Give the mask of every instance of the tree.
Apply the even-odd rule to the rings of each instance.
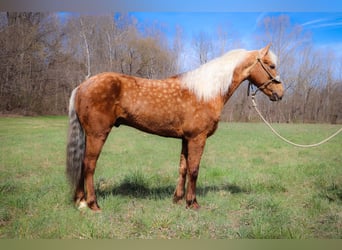
[[[14,12],[10,13],[6,13],[6,19],[1,25],[1,38],[0,42],[3,49],[0,58],[0,63],[1,71],[6,73],[1,75],[1,110],[10,111],[19,109],[27,113],[36,108],[39,112],[42,108],[42,101],[47,87],[43,84],[46,78],[45,72],[51,59],[49,49],[56,44],[52,41],[57,38],[53,25],[53,17],[50,17],[48,13],[39,13],[25,12],[19,13]]]
[[[126,15],[116,15],[112,14],[97,16],[73,15],[61,22],[55,13],[0,13],[0,46],[4,49],[0,50],[0,106],[1,112],[13,112],[25,114],[59,114],[67,112],[68,100],[71,90],[89,76],[105,71],[116,71],[127,74],[153,78],[162,78],[175,73],[176,63],[172,49],[168,47],[164,34],[156,27],[147,27],[143,30],[138,30],[136,20]]]
[[[207,62],[212,59],[213,55],[213,43],[208,34],[203,31],[200,32],[194,36],[193,41],[192,41],[195,54],[199,63],[199,65],[201,65]]]
[[[171,42],[167,39],[163,25],[156,23],[143,26],[129,15],[111,13],[104,15],[71,15],[63,20],[55,13],[10,12],[0,14],[0,98],[0,113],[40,114],[65,114],[68,106],[68,99],[72,89],[82,82],[87,76],[106,71],[113,71],[147,78],[163,78],[179,73],[184,62],[194,62],[187,69],[195,67],[240,45],[240,38],[219,26],[216,33],[210,34],[203,32],[194,35],[192,42],[194,58],[188,58],[190,53],[184,54],[185,48],[182,27],[176,27],[176,33]],[[260,22],[256,47],[262,47],[271,41],[273,50],[278,56],[278,69],[287,90],[282,101],[271,105],[266,97],[258,96],[259,107],[269,120],[275,122],[325,122],[338,123],[342,121],[342,67],[341,58],[326,50],[318,50],[313,48],[310,35],[306,34],[300,26],[292,24],[288,16],[283,15],[276,17],[267,17]],[[246,93],[247,84],[243,84],[231,98],[223,113],[222,119],[232,121],[251,121],[259,119],[248,104]]]

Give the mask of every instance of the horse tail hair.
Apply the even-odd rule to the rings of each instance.
[[[78,185],[82,176],[82,170],[83,162],[85,151],[85,136],[84,131],[81,125],[77,114],[75,110],[75,98],[78,88],[78,87],[73,90],[70,98],[69,107],[69,124],[67,142],[67,146],[66,169],[66,174],[71,186],[73,192],[75,192]]]

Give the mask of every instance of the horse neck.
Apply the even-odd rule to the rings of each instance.
[[[250,51],[249,54],[244,61],[239,64],[234,70],[232,81],[227,93],[223,96],[223,102],[226,103],[236,90],[241,84],[244,81],[249,77],[250,71],[252,69],[256,62],[256,58],[258,51]]]

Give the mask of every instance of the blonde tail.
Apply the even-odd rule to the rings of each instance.
[[[75,110],[75,98],[78,88],[75,88],[72,92],[70,99],[69,108],[69,123],[67,143],[66,172],[67,177],[71,185],[72,191],[75,192],[78,185],[82,176],[82,166],[84,157],[85,149],[85,138],[84,131],[81,125],[77,114]]]

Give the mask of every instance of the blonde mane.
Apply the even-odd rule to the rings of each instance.
[[[226,94],[232,81],[233,75],[234,70],[239,63],[246,57],[248,51],[241,49],[228,52],[222,56],[210,61],[207,63],[202,65],[198,68],[192,71],[182,74],[181,79],[182,87],[186,88],[193,92],[199,100],[208,101],[218,95],[222,95]]]

